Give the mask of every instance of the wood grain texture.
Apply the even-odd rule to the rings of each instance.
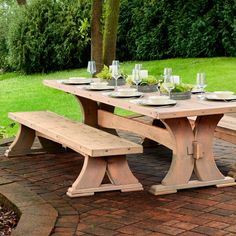
[[[95,192],[110,191],[119,190],[123,192],[132,191],[136,191],[143,190],[142,186],[133,174],[129,168],[128,163],[125,156],[112,156],[104,158],[104,157],[91,158],[91,157],[85,155],[84,165],[77,179],[67,191],[67,195],[71,197],[87,196],[94,195]],[[102,181],[105,175],[106,172],[111,182],[110,184],[102,184]]]
[[[106,95],[102,92],[87,91],[83,87],[85,86],[76,86],[66,85],[54,80],[45,80],[43,83],[47,86],[60,90],[92,100],[110,105],[116,107],[116,106],[131,111],[157,119],[162,119],[182,117],[193,116],[201,116],[213,114],[219,114],[236,112],[236,103],[231,102],[218,102],[206,101],[198,99],[194,94],[191,99],[187,100],[178,100],[177,105],[172,107],[155,107],[141,106],[136,104],[129,101],[133,99],[123,99],[113,98]]]
[[[100,108],[94,108],[97,112],[98,125],[103,127],[131,131],[161,143],[173,150],[172,162],[169,170],[159,187],[153,187],[154,191],[171,192],[176,192],[178,188],[198,187],[202,186],[226,184],[233,184],[234,180],[232,178],[224,177],[220,172],[216,166],[212,151],[212,145],[214,134],[214,130],[222,115],[223,114],[236,112],[236,103],[230,103],[214,101],[200,100],[194,94],[190,100],[178,100],[176,105],[172,107],[160,107],[142,106],[133,102],[133,98],[121,99],[108,96],[107,93],[90,91],[85,90],[83,86],[71,86],[63,84],[57,81],[50,81],[48,80],[43,82],[47,86],[60,90],[91,100],[100,104],[107,104],[109,113]],[[111,113],[115,110],[111,107],[119,107],[152,118],[162,123],[165,127],[157,125],[144,123],[127,118],[117,116]],[[194,131],[188,119],[191,116],[197,116]],[[197,173],[198,180],[194,182],[190,180],[193,170]],[[107,185],[103,188],[109,188]]]
[[[191,126],[187,118],[174,118],[172,119],[168,119],[162,120],[171,134],[176,146],[175,150],[173,150],[171,166],[166,176],[162,181],[162,185],[168,185],[187,184],[191,177],[193,171],[194,165],[194,160],[192,150],[193,140],[194,142],[194,137]],[[188,152],[190,148],[190,153]]]
[[[35,139],[35,131],[32,129],[28,127],[21,124],[20,125],[17,135],[15,139],[8,149],[5,153],[5,156],[9,157],[12,156],[19,156],[28,154],[31,152],[31,148],[33,143]]]
[[[195,168],[194,170],[199,180],[204,181],[208,181],[215,180],[224,179],[224,177],[219,170],[216,165],[213,154],[213,143],[214,131],[217,124],[222,117],[224,115],[220,114],[219,115],[201,116],[196,119],[195,124],[194,130],[195,140],[196,141],[201,145],[203,156],[204,157],[197,160],[196,160],[195,164]]]
[[[133,120],[128,118],[116,115],[102,110],[98,110],[98,124],[103,127],[118,129],[127,131],[135,133],[160,143],[171,149],[175,149],[175,144],[174,146],[173,141],[172,137],[167,129],[160,128],[137,120]]]
[[[31,129],[44,134],[48,137],[52,138],[53,141],[64,145],[80,153],[85,154],[96,157],[97,156],[106,156],[127,154],[134,153],[139,153],[143,151],[141,145],[136,144],[132,142],[110,134],[87,125],[78,122],[72,121],[64,117],[54,114],[56,113],[42,111],[40,112],[27,112],[9,113],[9,117],[14,120],[30,128]]]
[[[93,127],[98,127],[97,120],[97,116],[98,104],[97,102],[90,99],[85,98],[80,96],[75,96],[77,100],[80,104],[80,105],[82,112],[83,117],[82,118],[82,123],[86,124]]]
[[[151,186],[150,190],[149,190],[152,194],[157,195],[161,195],[175,193],[177,192],[177,190],[193,188],[208,186],[212,186],[223,187],[235,186],[236,184],[234,179],[230,177],[224,177],[223,179],[207,181],[203,181],[195,180],[190,181],[186,184],[182,184],[166,186],[162,185],[155,185]]]
[[[224,115],[217,125],[217,126],[214,131],[214,137],[224,140],[231,143],[236,144],[236,117],[233,117],[228,115]],[[189,117],[190,122],[194,128],[194,123],[196,119],[196,117]]]

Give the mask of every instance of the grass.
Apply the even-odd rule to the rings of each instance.
[[[50,110],[75,120],[81,120],[81,112],[77,102],[73,96],[44,86],[41,82],[46,79],[62,79],[74,76],[89,76],[85,69],[77,69],[79,70],[74,70],[58,72],[47,74],[24,75],[19,73],[8,73],[0,74],[0,126],[8,126],[11,122],[7,117],[7,112],[23,111],[46,110]],[[208,84],[207,91],[222,90],[230,90],[236,92],[236,58],[203,58],[195,59],[173,59],[142,62],[143,68],[148,70],[150,75],[158,76],[162,74],[164,67],[171,67],[173,70],[173,74],[180,75],[184,83],[195,83],[196,73],[202,71],[206,72]],[[121,64],[125,73],[130,74],[133,67],[136,62],[126,62]],[[7,128],[7,136],[11,136],[16,133],[17,127],[12,128]],[[128,114],[126,111],[118,109],[118,114]]]

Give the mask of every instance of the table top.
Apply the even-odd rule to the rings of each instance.
[[[85,85],[68,85],[64,84],[57,80],[44,80],[43,82],[46,86],[50,87],[79,96],[83,97],[99,102],[111,105],[112,106],[118,107],[144,115],[157,119],[164,119],[181,117],[196,116],[201,116],[208,115],[229,113],[236,112],[236,101],[227,102],[223,101],[216,101],[200,100],[196,95],[192,95],[192,98],[187,100],[177,100],[177,104],[174,106],[163,106],[159,107],[155,106],[145,106],[138,104],[134,104],[135,98],[115,98],[108,95],[109,92],[99,91],[91,91],[84,89]],[[149,96],[146,93],[145,96]]]

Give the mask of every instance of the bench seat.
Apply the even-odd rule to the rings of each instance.
[[[130,170],[125,155],[127,154],[142,153],[144,148],[140,145],[98,129],[79,122],[73,121],[69,119],[48,111],[38,111],[34,112],[21,112],[9,113],[9,117],[20,124],[20,129],[16,138],[5,154],[8,157],[30,153],[31,147],[37,135],[43,147],[47,150],[60,150],[64,147],[68,147],[81,154],[84,156],[84,165],[77,179],[68,190],[67,195],[72,197],[79,196],[92,195],[96,192],[101,191],[115,190],[128,191],[143,190],[142,186],[134,176]],[[106,172],[111,182],[110,186],[101,184]]]

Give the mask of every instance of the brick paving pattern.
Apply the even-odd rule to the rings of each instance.
[[[78,175],[83,162],[81,157],[78,153],[54,154],[44,154],[32,155],[9,159],[1,157],[0,172],[1,176],[24,186],[36,193],[57,210],[59,215],[56,223],[51,235],[55,236],[88,235],[180,235],[186,236],[216,235],[236,235],[236,187],[219,188],[213,187],[200,188],[180,191],[175,194],[160,196],[151,195],[147,190],[153,184],[159,183],[165,175],[169,167],[171,160],[171,151],[160,145],[154,148],[146,148],[143,154],[128,156],[129,163],[132,170],[135,175],[145,187],[144,191],[126,193],[122,193],[118,191],[102,193],[98,193],[90,197],[70,198],[64,194]],[[222,141],[216,140],[214,150],[218,166],[223,173],[227,174],[232,164],[236,162],[236,146]],[[139,141],[138,137],[122,133],[122,134],[134,141]],[[0,148],[1,156],[3,156],[4,148]]]

